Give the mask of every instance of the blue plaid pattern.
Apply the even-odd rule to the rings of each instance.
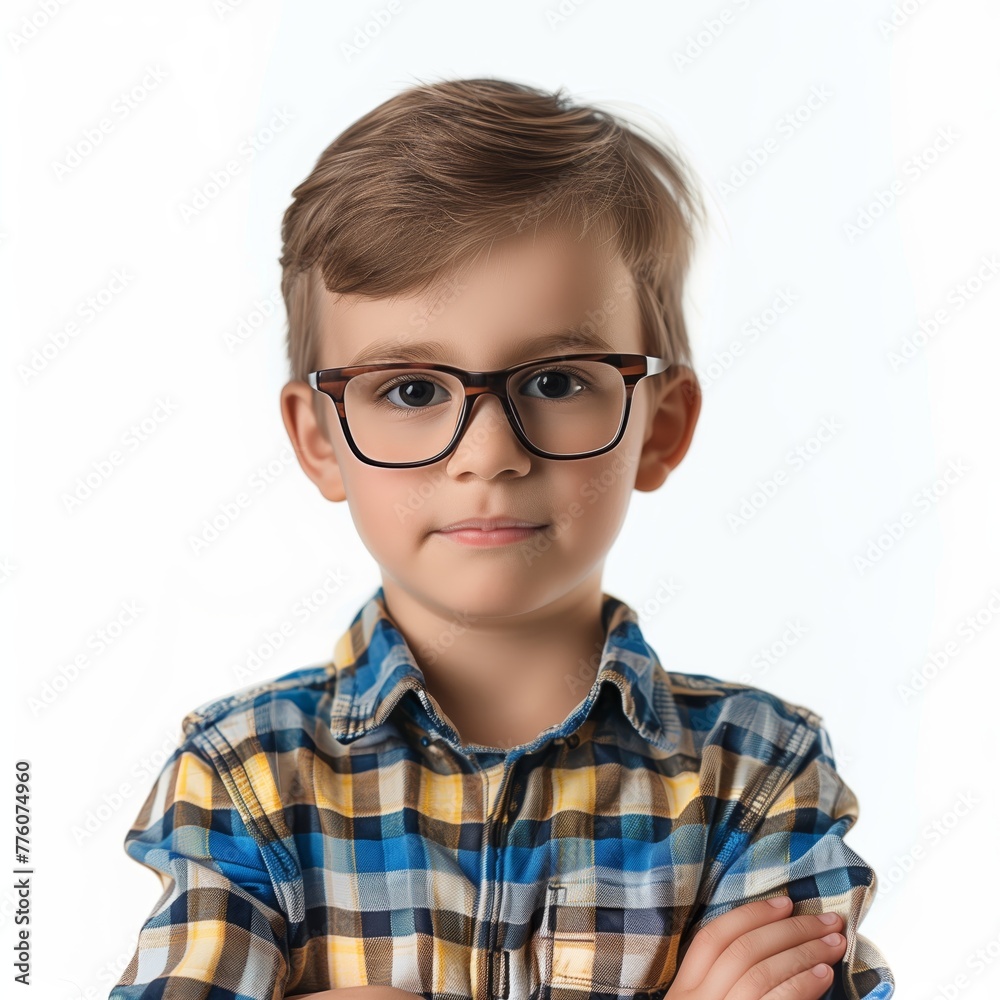
[[[605,645],[592,684],[580,681],[582,701],[565,721],[512,750],[465,745],[431,700],[411,651],[389,615],[380,586],[338,641],[330,664],[295,671],[202,706],[184,717],[182,742],[166,763],[125,840],[126,853],[158,874],[164,891],[140,931],[135,954],[110,996],[111,1000],[261,1000],[364,984],[392,985],[433,1000],[662,1000],[697,929],[734,906],[784,892],[792,896],[795,913],[839,912],[849,944],[825,1000],[890,1000],[895,982],[882,953],[857,929],[876,895],[875,873],[842,839],[858,818],[857,799],[839,776],[821,716],[752,686],[663,669],[628,604],[603,595]]]

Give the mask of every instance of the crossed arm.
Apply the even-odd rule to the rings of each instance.
[[[796,771],[778,789],[751,828],[734,830],[724,844],[725,865],[714,876],[687,952],[664,1000],[723,1000],[741,976],[750,975],[752,982],[785,982],[806,970],[805,960],[835,966],[807,1000],[891,1000],[895,982],[880,952],[857,930],[876,893],[874,872],[842,840],[858,815],[856,799],[834,769],[824,731],[820,730],[801,757]],[[237,813],[212,764],[187,749],[165,767],[125,845],[129,855],[159,873],[166,890],[141,931],[137,952],[108,1000],[141,1000],[160,993],[165,980],[193,982],[218,988],[218,994],[272,1000],[413,1000],[421,995],[386,986],[357,986],[310,993],[281,992],[289,979],[288,924],[257,843]],[[797,901],[792,913],[778,913],[763,900],[786,892]],[[818,913],[836,913],[840,920],[831,927],[818,924]],[[835,948],[819,942],[831,930],[843,932]]]
[[[894,978],[881,952],[857,929],[876,896],[876,873],[842,839],[858,818],[858,802],[835,768],[828,735],[822,725],[810,733],[793,772],[773,794],[760,816],[744,829],[733,829],[722,848],[725,865],[707,888],[707,898],[679,968],[664,1000],[724,1000],[739,982],[739,996],[753,999],[776,995],[769,991],[784,988],[783,996],[797,1000],[891,1000],[895,991]],[[414,1000],[414,993],[376,986],[342,990],[288,996],[292,1000]],[[796,903],[781,910],[769,905],[768,898],[788,894]],[[835,918],[826,924],[820,916]],[[822,940],[835,933],[834,941]],[[812,973],[819,966],[823,975]]]
[[[795,1000],[822,1000],[832,984],[831,965],[843,956],[846,945],[843,935],[834,945],[820,939],[835,929],[840,930],[842,922],[838,915],[834,924],[824,922],[816,916],[794,916],[786,898],[782,906],[775,907],[770,900],[759,900],[733,909],[697,933],[664,1000],[726,1000],[736,986],[741,997],[757,999],[776,996],[771,990],[783,986]],[[421,995],[386,986],[365,986],[286,996],[286,1000],[423,1000]]]

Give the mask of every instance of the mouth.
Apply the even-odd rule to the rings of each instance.
[[[435,533],[450,541],[464,546],[481,547],[489,547],[508,544],[529,539],[548,526],[528,521],[509,519],[469,519],[440,529]]]
[[[444,532],[463,530],[475,530],[490,531],[508,529],[525,529],[546,527],[544,524],[528,520],[508,518],[472,518],[456,522],[438,530]]]

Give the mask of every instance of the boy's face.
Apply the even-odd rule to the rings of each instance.
[[[599,586],[603,561],[623,522],[632,489],[655,490],[687,451],[701,399],[691,371],[683,369],[642,379],[635,389],[628,424],[619,445],[601,456],[565,461],[539,458],[520,445],[495,395],[477,396],[466,432],[450,456],[420,468],[380,468],[361,462],[348,447],[332,400],[323,396],[329,438],[315,420],[311,386],[291,381],[282,392],[282,413],[301,466],[329,501],[347,500],[356,529],[387,580],[440,613],[491,618],[525,614]],[[620,353],[650,353],[627,268],[602,249],[551,231],[494,244],[489,254],[434,296],[375,299],[322,292],[318,369],[345,366],[377,340],[411,344],[437,340],[445,347],[438,361],[470,370],[491,370],[542,357],[599,350],[569,335],[565,349],[532,347],[532,341],[557,331],[594,331]],[[464,546],[439,532],[449,524],[476,516],[517,518],[547,526],[523,541],[485,547]],[[366,363],[393,361],[392,347]]]

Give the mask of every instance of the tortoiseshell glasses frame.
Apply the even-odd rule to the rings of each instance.
[[[450,365],[431,363],[407,362],[361,365],[324,369],[309,373],[307,379],[310,386],[333,400],[347,442],[355,456],[364,463],[382,468],[415,468],[441,461],[453,451],[467,426],[475,400],[484,393],[490,393],[499,398],[510,425],[521,444],[530,452],[540,457],[555,460],[574,460],[596,456],[611,450],[620,442],[627,425],[635,386],[644,378],[667,371],[675,365],[668,359],[640,354],[608,353],[584,353],[533,359],[508,368],[489,371],[469,371]],[[361,451],[350,431],[344,399],[348,382],[353,378],[381,370],[441,372],[457,378],[464,386],[465,396],[453,436],[446,447],[428,459],[414,462],[385,462],[371,459]],[[624,406],[619,428],[609,443],[595,450],[570,454],[554,454],[536,447],[529,439],[509,397],[508,390],[512,377],[525,369],[562,361],[586,361],[603,363],[615,369],[621,377],[624,385]]]

